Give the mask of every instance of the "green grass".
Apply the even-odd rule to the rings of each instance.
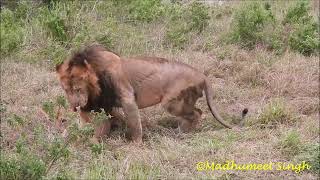
[[[251,119],[251,121],[249,121],[249,124],[256,124],[262,127],[274,127],[279,125],[280,124],[294,124],[297,120],[296,118],[289,109],[288,109],[283,101],[279,99],[277,99],[272,101],[264,107],[262,111],[256,119]]]
[[[38,2],[24,1],[14,2],[8,1],[1,10],[1,26],[0,30],[1,52],[1,81],[2,85],[0,106],[1,120],[1,142],[0,179],[178,179],[252,179],[263,178],[316,179],[319,174],[319,139],[318,116],[315,105],[318,97],[318,54],[319,50],[318,27],[319,23],[311,7],[311,2],[299,1],[290,1],[290,3],[262,1],[239,2],[235,1],[209,4],[200,2],[142,0],[82,1],[69,1],[47,0]],[[172,122],[160,122],[164,119],[173,120],[157,108],[141,109],[141,117],[150,123],[144,130],[143,146],[133,145],[126,137],[126,128],[115,129],[98,144],[91,144],[90,139],[94,134],[94,127],[109,118],[103,113],[93,113],[95,123],[79,127],[79,114],[69,111],[67,102],[54,71],[55,64],[60,63],[73,51],[96,41],[123,56],[154,55],[190,64],[201,72],[206,72],[213,87],[217,109],[227,122],[237,126],[241,120],[241,112],[244,107],[249,108],[249,112],[244,121],[247,125],[238,131],[224,129],[216,122],[210,113],[203,98],[196,104],[203,110],[203,117],[197,130],[189,133],[177,133]],[[254,172],[227,172],[223,171],[201,172],[196,171],[196,163],[200,161],[213,161],[221,163],[227,160],[234,160],[240,163],[250,163],[286,161],[300,163],[306,160],[312,167],[310,171],[303,171],[298,174],[290,171]],[[68,132],[68,138],[62,137],[62,133],[56,125],[58,110],[66,121],[64,125]],[[314,100],[310,103],[304,102]]]
[[[302,149],[302,144],[300,135],[297,131],[293,130],[288,132],[282,137],[282,138],[279,143],[279,146],[282,154],[283,154],[287,157],[292,157],[300,153]]]

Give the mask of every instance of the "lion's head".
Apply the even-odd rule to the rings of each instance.
[[[60,82],[62,87],[65,92],[72,109],[76,111],[77,106],[82,108],[87,105],[90,98],[94,97],[99,95],[101,90],[98,83],[98,78],[95,71],[87,61],[83,52],[79,52],[74,54],[71,58],[67,59],[63,64],[56,66],[56,71],[59,77]]]

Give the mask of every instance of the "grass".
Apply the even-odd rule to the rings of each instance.
[[[142,0],[132,1],[122,0],[120,1],[55,1],[51,4],[20,2],[13,5],[6,5],[1,11],[1,98],[0,106],[1,120],[1,146],[0,179],[244,179],[271,178],[290,179],[316,179],[319,175],[319,84],[318,55],[315,24],[319,24],[309,3],[299,1],[263,3],[255,2],[226,2],[205,4],[198,2],[185,3],[177,1],[172,4],[167,1],[150,1]],[[137,147],[126,138],[125,129],[117,129],[108,137],[103,138],[101,144],[91,144],[89,140],[93,134],[94,125],[78,127],[79,115],[68,110],[68,105],[54,71],[54,65],[60,62],[75,49],[95,41],[99,42],[124,56],[145,55],[155,55],[186,63],[206,73],[213,86],[216,106],[221,115],[231,124],[240,125],[242,108],[248,108],[249,112],[244,121],[245,126],[239,131],[230,130],[222,128],[211,115],[203,97],[196,105],[204,111],[200,126],[192,133],[178,133],[172,128],[176,125],[167,121],[173,119],[159,107],[152,107],[141,110],[141,117],[145,124],[143,145]],[[233,160],[240,164],[277,162],[296,163],[307,162],[313,168],[299,172],[290,171],[197,171],[196,166],[198,162],[212,161],[220,164],[227,160]],[[94,116],[97,124],[108,117],[98,113]],[[68,129],[70,140],[63,139],[64,128]],[[229,37],[237,37],[235,41],[230,41]],[[65,119],[66,123],[59,123],[61,119]]]

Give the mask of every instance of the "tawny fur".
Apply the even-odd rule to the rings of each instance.
[[[138,142],[142,142],[142,127],[138,109],[149,107],[160,103],[170,114],[178,117],[180,130],[187,132],[195,128],[199,121],[202,113],[201,110],[195,107],[196,101],[203,95],[202,92],[205,92],[208,105],[213,115],[220,123],[229,128],[232,128],[225,123],[217,112],[212,102],[212,90],[205,75],[188,65],[179,62],[169,61],[163,58],[151,57],[122,58],[115,54],[98,45],[94,45],[88,47],[83,50],[76,53],[70,58],[56,68],[62,86],[73,109],[80,105],[82,119],[86,122],[90,122],[89,113],[92,110],[98,111],[103,107],[106,112],[116,116],[116,118],[125,120],[130,132],[133,141]],[[121,107],[125,114],[126,118],[123,118],[114,108]],[[110,123],[99,129],[106,131],[110,131]],[[96,137],[102,134],[96,133]]]

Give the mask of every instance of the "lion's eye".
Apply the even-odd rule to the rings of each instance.
[[[78,88],[74,90],[78,93],[82,92],[81,91],[81,90],[82,89]]]

